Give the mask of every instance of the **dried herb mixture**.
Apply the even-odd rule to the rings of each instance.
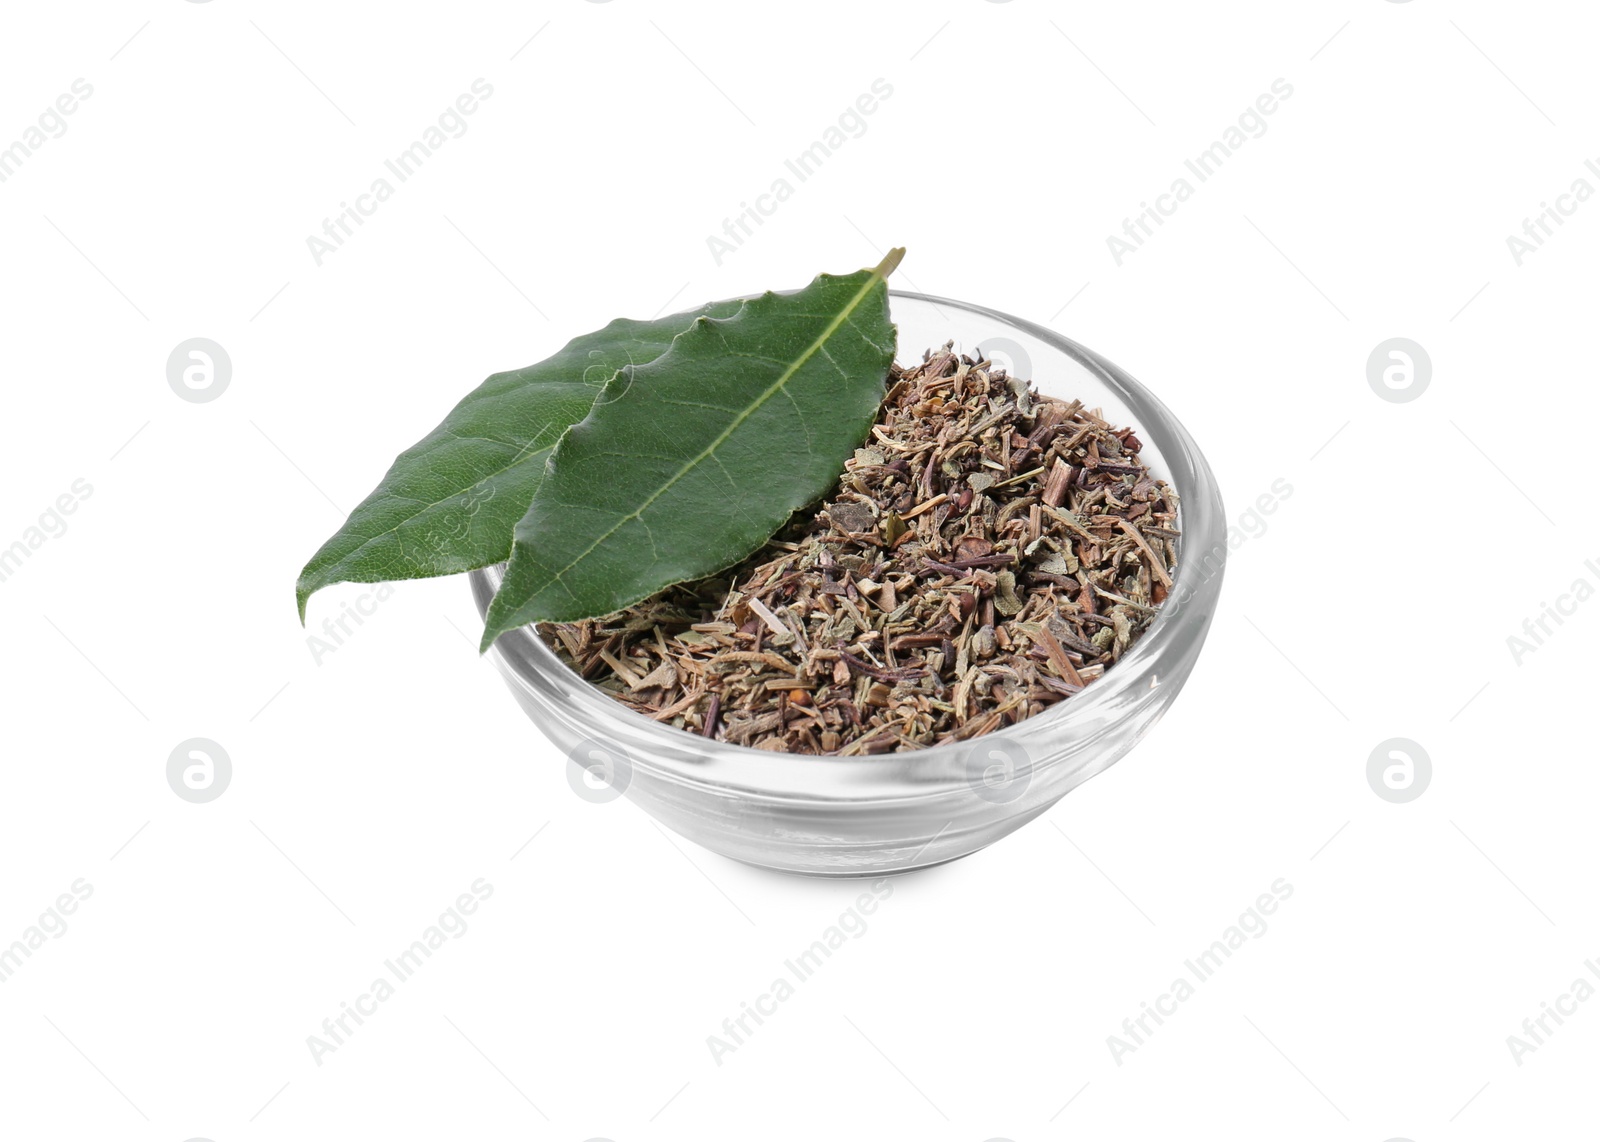
[[[580,675],[640,713],[708,737],[766,750],[857,756],[972,739],[1033,715],[1091,685],[1143,631],[1172,587],[1177,515],[1176,492],[1148,472],[1132,429],[1117,429],[1080,403],[1047,398],[984,360],[957,355],[948,344],[911,369],[892,368],[887,396],[866,445],[856,450],[830,500],[800,516],[755,555],[718,576],[669,588],[631,607],[601,619],[538,626],[542,636]]]

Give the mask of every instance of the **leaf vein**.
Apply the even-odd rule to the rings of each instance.
[[[837,369],[837,363],[826,353],[825,344],[847,321],[882,278],[874,272],[841,312],[833,317],[807,350],[785,368],[784,372],[697,455],[689,460],[668,480],[627,516],[601,534],[552,576],[552,581],[564,585],[565,574],[582,561],[631,519],[638,518],[658,499],[672,488],[686,475],[710,456],[752,415],[777,393],[785,391],[789,382],[802,366],[820,351]]]

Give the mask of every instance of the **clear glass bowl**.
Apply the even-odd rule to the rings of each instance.
[[[1226,550],[1224,510],[1213,474],[1195,442],[1159,400],[1115,364],[1046,328],[979,306],[917,294],[891,291],[902,364],[953,338],[959,351],[980,349],[1049,395],[1080,399],[1115,423],[1134,427],[1145,446],[1141,456],[1179,492],[1181,537],[1173,593],[1122,659],[1082,692],[1008,728],[968,742],[914,751],[846,758],[782,754],[712,741],[636,714],[575,676],[529,627],[502,635],[491,652],[518,702],[544,734],[574,763],[603,777],[611,786],[667,827],[723,856],[773,869],[823,876],[873,876],[939,864],[978,851],[1038,816],[1072,789],[1118,761],[1146,734],[1177,695],[1200,653],[1219,596]],[[504,568],[476,571],[469,577],[480,613],[486,611]]]

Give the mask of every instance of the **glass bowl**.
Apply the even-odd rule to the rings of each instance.
[[[878,876],[939,864],[980,850],[1036,817],[1077,786],[1114,764],[1138,743],[1176,697],[1199,655],[1221,588],[1226,550],[1224,511],[1214,475],[1192,437],[1155,396],[1111,361],[1043,327],[973,304],[891,290],[891,306],[903,365],[953,338],[960,352],[982,351],[1051,396],[1080,399],[1118,425],[1133,426],[1144,445],[1142,459],[1178,491],[1180,530],[1174,590],[1147,629],[1116,664],[1084,690],[1013,726],[970,741],[913,751],[844,758],[770,752],[706,739],[636,713],[586,683],[560,661],[530,627],[506,633],[490,651],[523,710],[573,764],[604,779],[603,786],[574,781],[574,788],[594,799],[624,794],[663,825],[716,853],[757,866],[819,876]],[[475,571],[469,577],[479,612],[486,613],[504,566]]]

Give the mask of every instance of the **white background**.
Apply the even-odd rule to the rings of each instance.
[[[1583,605],[1519,664],[1506,642],[1600,558],[1586,445],[1596,413],[1593,270],[1600,205],[1586,203],[1519,267],[1505,241],[1600,158],[1591,8],[1429,0],[1138,6],[984,3],[326,5],[140,2],[9,7],[0,80],[0,147],[19,137],[80,76],[94,93],[0,188],[6,374],[0,547],[19,539],[80,478],[93,492],[0,588],[6,657],[0,944],[19,938],[80,877],[94,893],[0,988],[0,1134],[35,1139],[611,1138],[1116,1138],[1481,1139],[1576,1136],[1592,1111],[1600,1002],[1587,1002],[1519,1065],[1506,1042],[1600,957],[1591,707],[1600,606]],[[630,804],[585,802],[474,647],[477,617],[462,579],[403,583],[335,653],[315,659],[291,603],[295,572],[402,449],[487,373],[528,363],[616,315],[642,316],[873,263],[890,244],[909,246],[898,284],[1041,320],[1110,356],[1160,393],[1208,452],[1241,535],[1208,647],[1173,711],[1129,758],[990,851],[896,882],[871,924],[719,1067],[705,1041],[833,922],[864,886],[763,874],[668,837]],[[494,887],[470,925],[319,1066],[306,1043],[478,877]],[[439,152],[320,267],[305,242],[481,76],[494,93]],[[1294,888],[1269,925],[1120,1065],[1106,1043],[1279,877]],[[1106,242],[1281,77],[1294,95],[1120,267]],[[720,266],[706,242],[881,77],[894,91],[851,139]],[[232,784],[210,804],[186,803],[166,783],[168,753],[192,736],[214,739],[232,759]],[[193,336],[225,346],[233,379],[214,402],[182,401],[166,383],[167,354]],[[1368,353],[1397,335],[1426,347],[1432,385],[1408,404],[1379,399],[1366,379]],[[1434,775],[1420,798],[1392,805],[1367,785],[1368,754],[1394,736],[1425,749]],[[313,628],[372,589],[343,586],[312,601]],[[1270,517],[1246,515],[1280,478],[1293,490]]]

